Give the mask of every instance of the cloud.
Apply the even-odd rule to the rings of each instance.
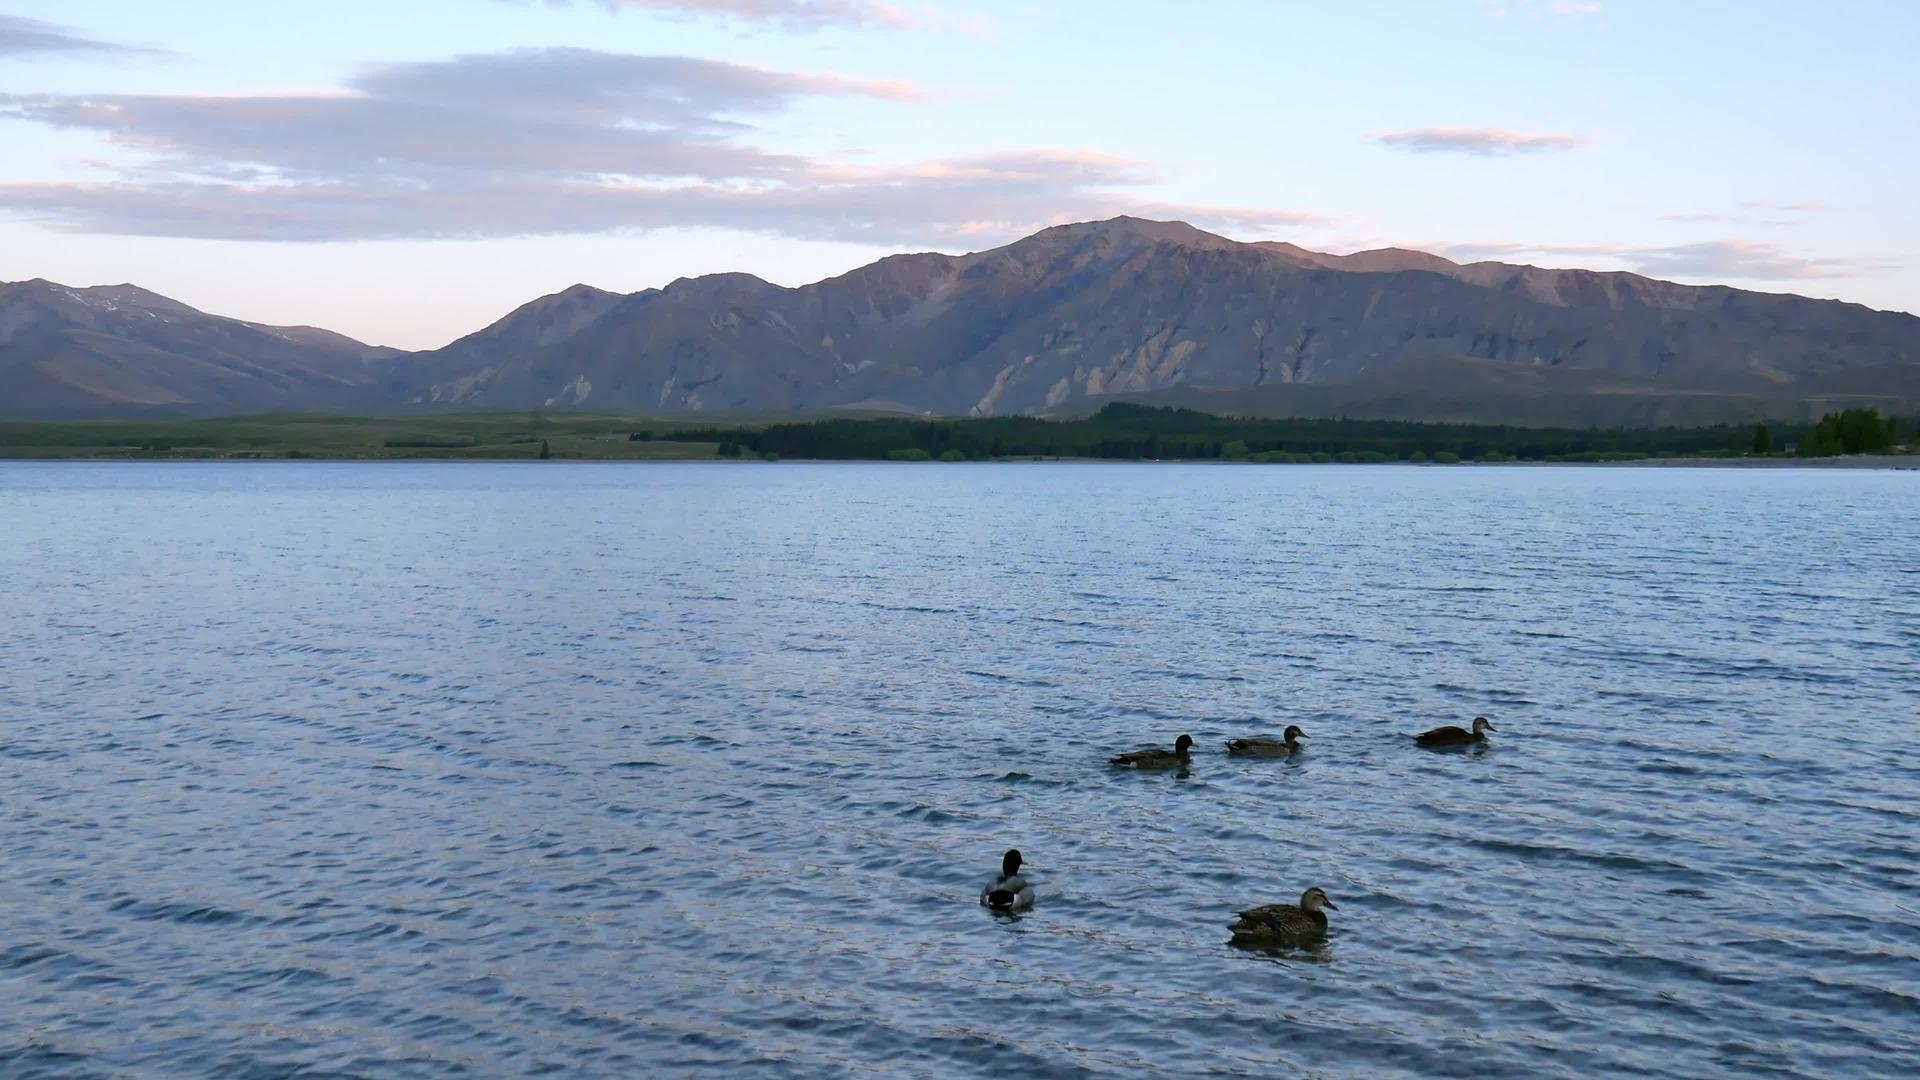
[[[1739,210],[1677,213],[1663,215],[1660,220],[1678,223],[1706,223],[1772,227],[1785,227],[1804,224],[1806,215],[1823,212],[1829,208],[1822,204],[1805,202],[1782,203],[1759,200],[1748,200],[1739,204]]]
[[[1459,261],[1572,258],[1613,260],[1647,276],[1666,278],[1783,281],[1880,276],[1897,272],[1903,268],[1896,260],[1872,256],[1820,256],[1791,251],[1772,244],[1734,237],[1693,243],[1643,246],[1606,244],[1535,245],[1507,242],[1462,242],[1431,245],[1433,251]]]
[[[145,180],[207,177],[291,183],[386,182],[424,185],[465,171],[562,176],[601,174],[653,178],[765,178],[805,169],[806,161],[737,142],[750,127],[738,117],[775,113],[806,97],[861,97],[892,101],[913,101],[918,93],[905,84],[787,73],[702,59],[617,54],[572,48],[549,48],[457,57],[446,61],[373,66],[349,82],[345,92],[326,94],[215,96],[169,95],[56,95],[0,97],[0,115],[57,128],[88,130],[155,157],[143,170]]]
[[[0,14],[0,57],[71,56],[91,54],[105,56],[162,55],[162,51],[128,46],[84,37],[66,28],[34,19]]]
[[[978,32],[977,20],[953,16],[929,7],[911,9],[877,0],[598,0],[603,6],[616,10],[625,8],[642,9],[678,15],[702,15],[775,25],[787,30],[809,31],[836,28]],[[548,0],[555,6],[571,6],[571,0]]]
[[[792,238],[892,245],[934,243],[966,238],[1010,239],[1052,224],[1124,214],[1187,220],[1204,228],[1245,231],[1318,224],[1316,215],[1266,209],[1155,202],[1074,183],[1046,166],[1053,155],[1038,155],[1021,179],[940,176],[942,161],[908,168],[902,175],[846,183],[700,184],[599,183],[582,181],[476,180],[427,188],[333,184],[242,184],[194,182],[143,184],[0,183],[0,205],[54,227],[79,232],[248,240],[319,241],[586,233],[705,226],[737,229]]]
[[[1387,133],[1375,136],[1374,141],[1383,145],[1418,153],[1461,153],[1482,156],[1495,156],[1574,149],[1588,144],[1588,137],[1577,135],[1529,134],[1494,128],[1468,128],[1438,127]]]
[[[1015,236],[1052,223],[1125,213],[1184,218],[1205,226],[1249,230],[1316,223],[1312,215],[1266,209],[1162,203],[1140,196],[1161,178],[1148,162],[1049,148],[898,163],[849,165],[766,149],[754,142],[760,122],[807,98],[836,98],[907,104],[923,96],[907,84],[778,71],[686,57],[625,55],[580,49],[525,49],[434,62],[369,66],[333,93],[230,95],[44,95],[0,97],[0,118],[96,133],[144,156],[101,181],[0,183],[0,210],[73,232],[282,241],[477,237],[718,226],[791,237],[893,244],[937,243],[959,237]]]
[[[1693,212],[1661,215],[1660,221],[1691,224],[1696,223],[1733,224],[1749,226],[1779,227],[1800,224],[1797,220],[1789,218],[1719,212]]]
[[[448,60],[374,65],[349,81],[348,88],[371,97],[421,103],[483,106],[520,112],[552,112],[598,120],[614,118],[669,122],[733,111],[765,112],[781,108],[804,96],[862,97],[911,102],[924,96],[913,85],[898,81],[856,79],[830,74],[796,74],[740,64],[679,56],[645,56],[572,48],[523,48],[500,53],[463,55]]]
[[[1483,0],[1482,9],[1484,14],[1493,18],[1505,18],[1513,14],[1537,16],[1543,13],[1560,18],[1596,15],[1603,11],[1602,4],[1593,0],[1551,0],[1542,8],[1535,5],[1534,0],[1512,0],[1506,3]]]
[[[1873,276],[1899,271],[1899,263],[1878,257],[1826,257],[1797,254],[1769,244],[1738,239],[1729,239],[1632,250],[1625,256],[1644,273],[1656,276],[1709,277],[1727,279],[1791,280],[1842,277]]]

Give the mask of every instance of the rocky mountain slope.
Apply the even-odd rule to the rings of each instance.
[[[710,275],[628,295],[579,286],[525,304],[496,323],[437,351],[399,355],[310,328],[270,328],[207,315],[129,286],[76,290],[38,281],[0,287],[0,412],[67,415],[143,406],[199,411],[455,409],[469,411],[542,408],[648,412],[817,410],[856,407],[958,415],[1073,411],[1118,395],[1170,394],[1264,410],[1364,410],[1457,416],[1481,399],[1521,423],[1532,408],[1573,423],[1584,399],[1635,397],[1630,415],[1743,418],[1754,409],[1804,409],[1839,392],[1893,403],[1920,367],[1920,317],[1839,302],[1665,282],[1636,275],[1453,261],[1399,248],[1332,256],[1281,243],[1240,243],[1178,223],[1120,218],[1051,228],[1004,247],[965,255],[900,254],[807,287],[783,288],[746,274]],[[1681,408],[1649,403],[1666,395],[1684,399]]]
[[[73,288],[38,279],[0,285],[0,415],[65,417],[146,412],[228,413],[358,407],[394,395],[394,387],[381,383],[387,361],[399,354],[313,327],[277,327],[214,316],[132,285]]]
[[[1058,410],[1090,397],[1186,387],[1238,388],[1343,382],[1436,354],[1652,378],[1784,384],[1837,371],[1920,363],[1920,318],[1832,301],[1663,282],[1631,274],[1453,262],[1397,248],[1333,257],[1278,243],[1242,244],[1180,224],[1121,218],[1052,228],[1003,248],[960,256],[898,255],[820,283],[788,290],[741,273],[706,277],[624,297],[576,289],[526,305],[496,325],[415,361],[413,399],[421,404],[470,408],[561,407],[658,411],[806,409],[876,404],[957,416]]]

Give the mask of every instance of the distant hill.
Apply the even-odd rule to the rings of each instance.
[[[132,285],[73,288],[38,279],[0,285],[0,414],[22,417],[108,415],[144,412],[196,414],[346,408],[367,405],[388,393],[379,383],[396,350],[372,347],[332,332],[310,327],[277,327],[214,316]]]
[[[1454,261],[1394,247],[1339,256],[1281,243],[1241,243],[1177,223],[1119,218],[1050,228],[1004,247],[965,255],[899,254],[819,283],[788,289],[745,274],[716,274],[627,295],[579,286],[525,304],[494,324],[436,351],[398,355],[317,331],[269,328],[210,317],[142,292],[150,316],[106,313],[112,290],[70,290],[37,281],[0,290],[0,409],[47,411],[163,404],[206,412],[270,409],[590,410],[657,413],[814,411],[853,408],[953,415],[1083,412],[1121,396],[1244,411],[1540,423],[1697,422],[1805,415],[1829,401],[1869,401],[1912,412],[1914,372],[1920,369],[1920,317],[1835,301],[1665,282],[1637,275]],[[21,306],[44,308],[37,337],[11,333]]]

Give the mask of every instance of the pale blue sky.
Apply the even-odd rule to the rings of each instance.
[[[0,280],[45,277],[77,285],[132,281],[211,311],[269,322],[318,324],[379,343],[430,348],[483,325],[521,302],[579,281],[627,292],[687,275],[738,268],[787,285],[816,280],[896,250],[972,251],[1052,223],[1127,212],[1180,218],[1243,239],[1285,239],[1326,251],[1399,244],[1455,256],[1613,269],[1920,309],[1920,147],[1914,50],[1920,9],[1903,2],[1802,3],[1527,0],[1217,3],[880,3],[875,0],[334,0],[326,5],[5,0],[0,22]]]

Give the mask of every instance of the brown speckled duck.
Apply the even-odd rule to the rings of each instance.
[[[1252,945],[1280,945],[1297,944],[1324,936],[1329,922],[1322,908],[1338,910],[1320,887],[1313,887],[1304,891],[1298,904],[1276,904],[1259,907],[1238,913],[1239,917],[1230,927],[1233,944]]]

